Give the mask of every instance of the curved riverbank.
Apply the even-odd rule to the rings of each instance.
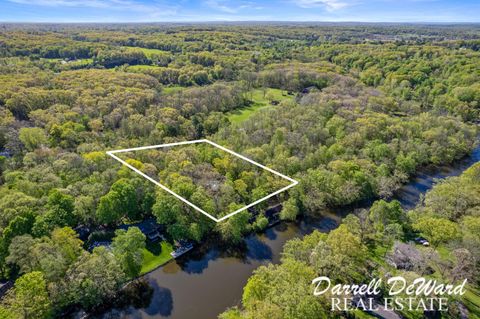
[[[194,251],[155,270],[148,274],[144,278],[152,289],[151,300],[145,300],[143,307],[129,306],[123,309],[113,309],[103,315],[93,316],[97,318],[181,318],[210,319],[215,318],[227,308],[238,304],[241,298],[243,288],[254,269],[264,264],[278,262],[282,248],[286,241],[296,237],[301,237],[316,229],[327,232],[336,227],[341,222],[341,218],[351,212],[353,208],[342,208],[321,213],[325,216],[317,219],[304,218],[296,223],[282,223],[259,234],[253,234],[246,237],[242,246],[233,250],[220,247],[214,243],[204,244]],[[480,161],[480,146],[469,155],[450,166],[424,168],[412,180],[397,191],[394,196],[407,209],[414,207],[422,195],[432,187],[436,180],[451,176],[458,175],[474,163]]]

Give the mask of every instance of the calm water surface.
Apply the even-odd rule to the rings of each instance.
[[[147,307],[137,309],[132,306],[122,309],[114,309],[98,318],[160,318],[183,319],[214,319],[226,309],[239,304],[241,300],[243,288],[254,269],[271,262],[278,264],[282,248],[286,241],[296,237],[302,237],[316,229],[326,232],[337,227],[342,217],[351,212],[352,208],[322,213],[324,216],[318,219],[310,219],[306,218],[296,223],[283,223],[267,230],[262,234],[254,234],[245,238],[243,247],[231,251],[227,251],[212,244],[204,245],[178,259],[173,261],[145,276],[146,280],[153,289],[153,295],[150,301],[146,300]],[[480,146],[471,155],[458,161],[453,166],[445,167],[424,169],[409,183],[396,192],[394,198],[400,201],[405,208],[409,209],[415,206],[422,194],[431,188],[437,179],[458,175],[474,163],[480,160]]]

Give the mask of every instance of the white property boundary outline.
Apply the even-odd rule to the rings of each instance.
[[[107,154],[124,165],[153,183],[201,213],[218,223],[240,212],[245,210],[280,193],[298,184],[298,181],[291,178],[263,165],[213,142],[206,139],[199,139],[201,140],[196,140],[148,146],[139,147],[124,149],[108,151],[105,153]],[[182,145],[195,144],[198,143],[207,143],[259,167],[285,179],[292,183],[260,199],[218,219],[203,210],[194,204],[174,192],[167,187],[147,175],[114,154],[135,151],[169,147]]]

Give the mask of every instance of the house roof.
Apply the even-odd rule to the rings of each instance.
[[[131,227],[138,227],[142,233],[147,234],[157,231],[161,226],[162,225],[158,224],[154,218],[149,218],[141,222],[130,224],[126,224],[119,226],[119,229],[123,229],[127,230]]]

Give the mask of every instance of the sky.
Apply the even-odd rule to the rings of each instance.
[[[149,22],[252,21],[328,21],[389,22],[480,22],[480,0],[281,0],[277,1],[265,0],[258,1],[242,0],[124,0],[0,0],[0,22]]]

